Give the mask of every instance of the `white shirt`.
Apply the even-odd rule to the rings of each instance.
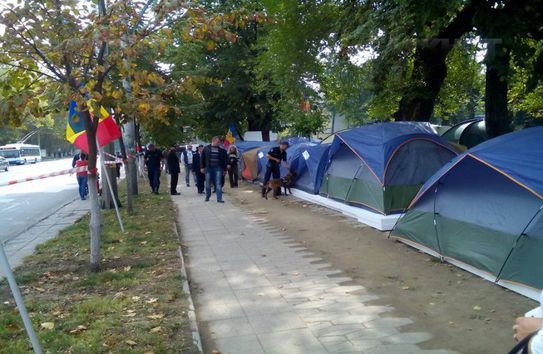
[[[188,164],[192,164],[193,162],[193,152],[189,150],[187,150],[187,160]]]
[[[534,354],[543,354],[543,330],[541,330],[533,337],[532,338],[530,344],[531,353]]]

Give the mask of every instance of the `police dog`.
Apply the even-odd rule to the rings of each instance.
[[[273,195],[274,199],[278,199],[278,197],[281,193],[281,188],[285,189],[284,190],[284,195],[292,194],[291,187],[294,181],[295,174],[289,171],[286,176],[280,179],[273,179],[268,182],[268,184],[263,187],[263,196],[267,201],[269,192],[273,190]]]

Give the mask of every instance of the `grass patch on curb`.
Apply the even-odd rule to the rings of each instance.
[[[103,211],[102,254],[102,272],[91,273],[88,266],[89,250],[88,217],[61,232],[59,236],[39,246],[34,254],[27,258],[22,266],[16,270],[16,277],[44,351],[54,353],[198,353],[192,342],[191,332],[186,311],[188,304],[186,297],[182,290],[181,264],[178,252],[179,242],[173,229],[174,207],[169,195],[152,195],[147,192],[147,186],[140,184],[140,195],[135,198],[134,205],[135,215],[129,217],[123,209],[123,219],[126,231],[121,233],[113,210]],[[0,282],[0,353],[27,353],[32,351],[6,280]]]

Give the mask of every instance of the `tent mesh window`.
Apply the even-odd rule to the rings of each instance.
[[[405,209],[421,187],[426,181],[430,177],[455,156],[451,151],[433,142],[425,140],[412,140],[399,148],[389,161],[385,174],[384,208],[386,212],[399,211]]]
[[[360,206],[365,206],[371,209],[377,210],[382,212],[383,206],[382,188],[378,180],[364,162],[346,145],[342,144],[334,156],[324,178],[320,193],[331,198]]]

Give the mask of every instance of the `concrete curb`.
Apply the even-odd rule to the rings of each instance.
[[[187,295],[188,301],[188,307],[187,314],[189,319],[192,335],[193,343],[198,349],[200,353],[203,353],[202,343],[197,321],[195,308],[190,287],[188,280],[188,276],[185,265],[185,262],[181,245],[178,249],[181,262],[181,273],[183,277],[182,286],[183,292]],[[181,241],[180,235],[177,222],[174,222],[174,228],[177,238]]]

